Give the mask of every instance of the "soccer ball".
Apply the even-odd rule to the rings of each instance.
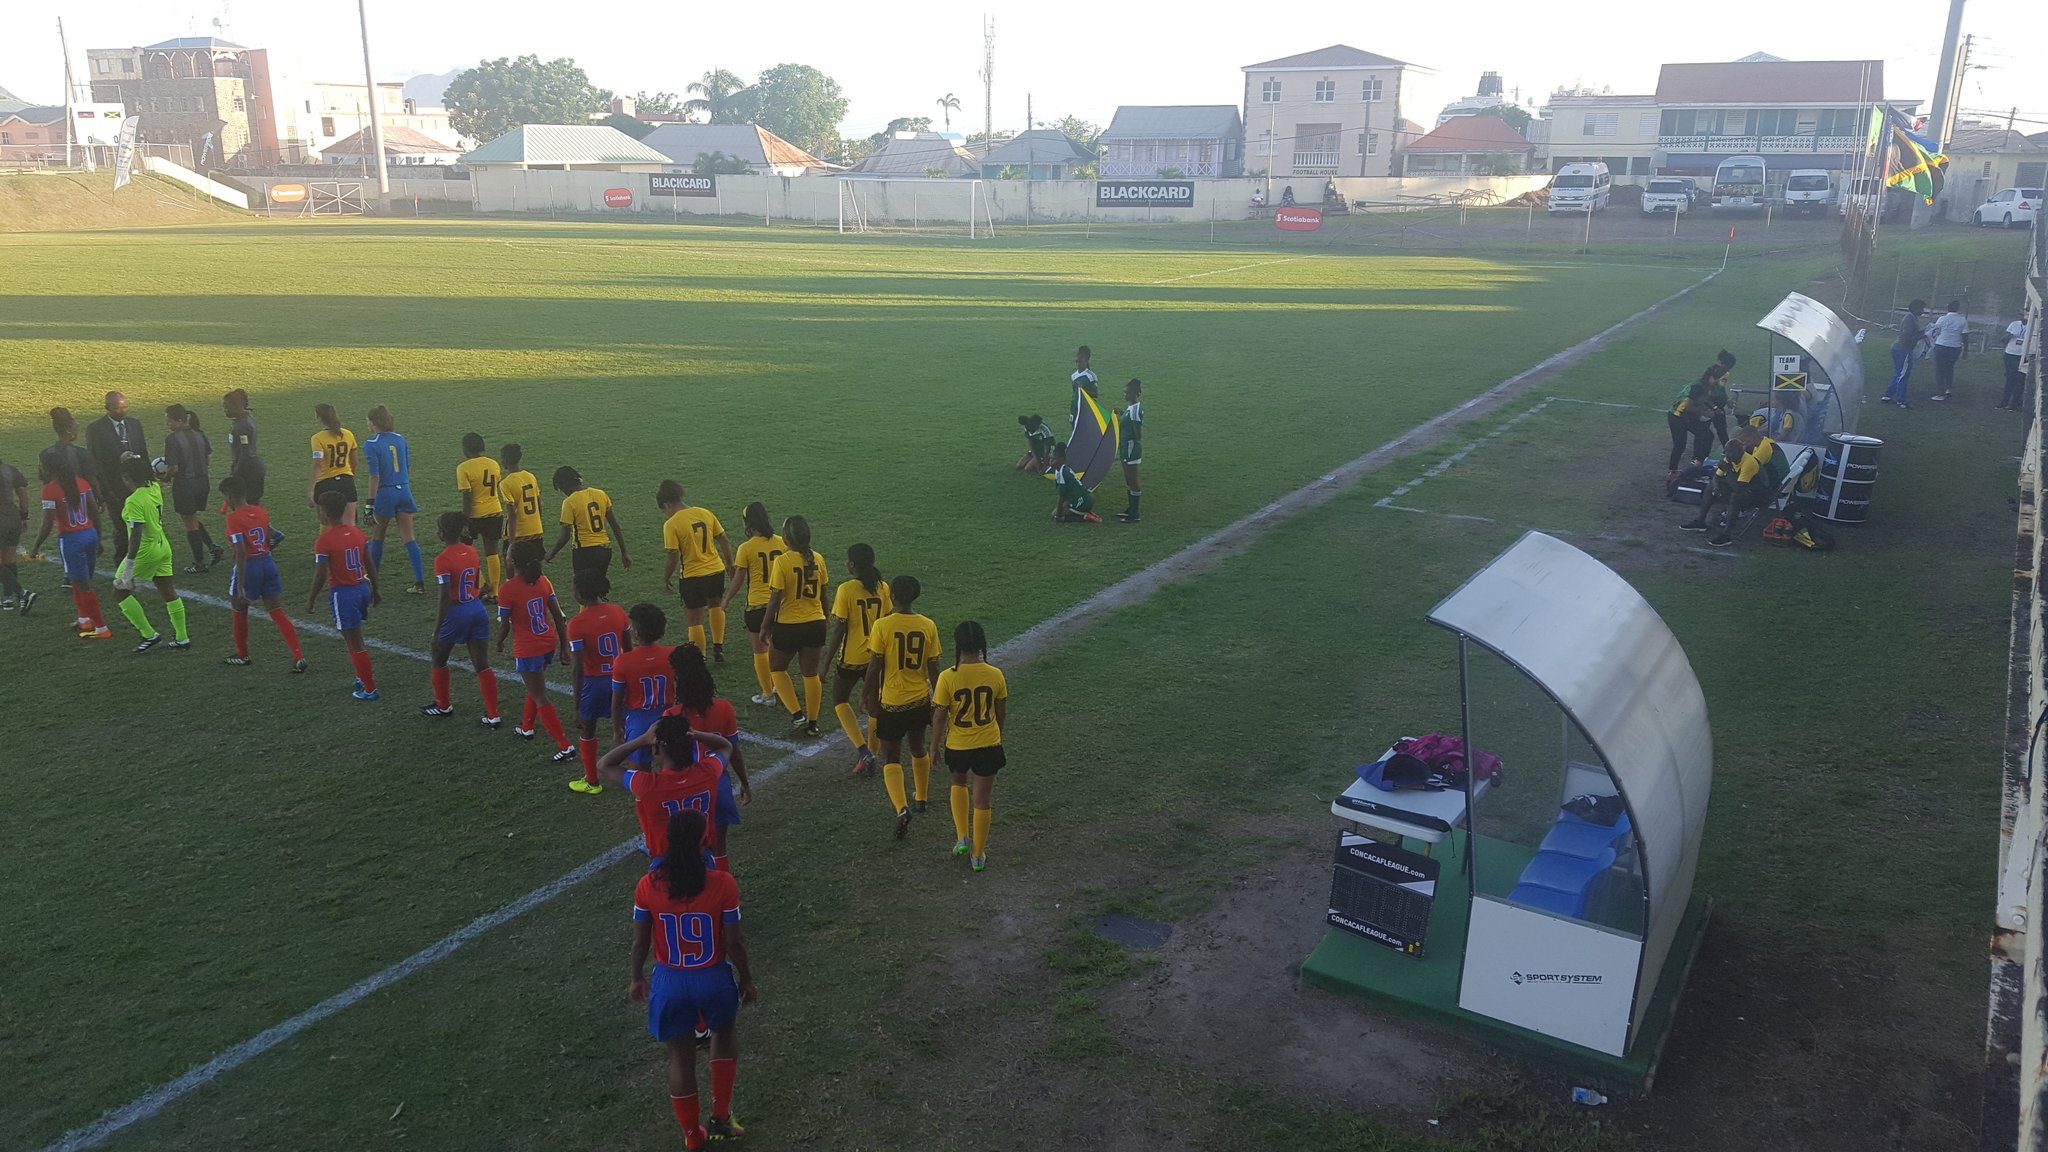
[[[151,468],[154,475],[158,480],[168,479],[171,473],[171,468],[166,459],[158,456],[151,461]]]

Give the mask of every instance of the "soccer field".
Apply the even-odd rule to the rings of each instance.
[[[1004,242],[847,240],[746,230],[521,224],[359,224],[0,237],[0,460],[32,460],[54,403],[94,417],[100,392],[120,387],[159,443],[161,406],[181,401],[213,416],[221,391],[249,388],[261,423],[273,517],[295,535],[280,563],[301,619],[313,523],[301,500],[312,403],[333,402],[352,426],[385,402],[411,442],[423,524],[449,506],[460,434],[521,441],[538,476],[568,462],[616,499],[635,567],[614,570],[614,600],[663,602],[654,486],[672,476],[737,532],[744,502],[807,515],[836,576],[852,541],[872,543],[885,574],[916,573],[943,634],[973,616],[998,643],[1698,279],[1709,269],[1661,262],[1527,262]],[[1414,616],[1511,537],[1388,512],[1354,498],[1258,549],[1263,565],[1175,585],[1013,672],[1012,766],[998,788],[992,871],[972,878],[947,855],[943,795],[906,844],[892,844],[878,787],[848,781],[838,752],[794,765],[763,789],[732,842],[764,1002],[743,1018],[739,1110],[760,1147],[1174,1146],[1277,1115],[1249,1088],[1215,1094],[1199,1071],[1129,1049],[1094,1005],[1095,992],[1134,969],[1072,920],[1113,906],[1160,916],[1196,906],[1161,867],[1213,884],[1288,843],[1262,841],[1258,815],[1301,809],[1301,794],[1369,736],[1344,716],[1384,717],[1442,693],[1440,658],[1415,680],[1356,674],[1414,642]],[[9,656],[0,748],[40,750],[0,817],[0,959],[9,969],[0,1143],[37,1148],[603,854],[634,831],[629,802],[572,795],[545,748],[473,725],[474,686],[457,677],[458,720],[427,723],[425,666],[379,651],[380,704],[350,701],[339,641],[308,634],[312,672],[296,678],[260,618],[250,668],[225,668],[227,614],[195,603],[191,654],[77,645],[56,595],[34,617],[0,620]],[[655,1047],[623,1000],[629,860],[290,1041],[113,1139],[122,1147],[669,1148]],[[1142,376],[1150,438],[1144,524],[1057,527],[1045,482],[1014,473],[1020,412],[1061,420],[1073,346],[1091,344],[1106,397]],[[1616,355],[1587,395],[1661,398],[1725,330]],[[1572,490],[1514,462],[1447,496],[1469,513]],[[1379,1128],[1295,1111],[1254,1145],[1323,1137],[1406,1148]],[[374,639],[424,649],[432,602],[393,594],[370,624]],[[1274,782],[1237,809],[1245,754],[1276,723]],[[754,690],[735,618],[721,691],[741,701]],[[1726,288],[1738,317],[1778,279],[1751,273]],[[1598,525],[1602,511],[1559,499],[1548,527]],[[1021,1100],[1016,1087],[1076,1072],[1099,1081]],[[742,703],[742,724],[782,739],[786,720]],[[180,583],[220,597],[222,572]],[[1555,438],[1597,434],[1566,420]]]

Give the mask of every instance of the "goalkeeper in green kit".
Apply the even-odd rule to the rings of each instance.
[[[143,638],[134,651],[146,652],[162,640],[134,593],[141,582],[153,582],[164,600],[173,631],[172,649],[190,649],[185,606],[173,582],[174,556],[162,527],[163,497],[154,466],[138,456],[128,455],[121,460],[122,478],[133,488],[122,508],[123,533],[127,539],[127,556],[119,567],[113,583],[119,598],[116,606]]]

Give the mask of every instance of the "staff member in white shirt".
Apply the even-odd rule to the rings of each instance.
[[[2004,348],[2005,385],[2002,400],[1998,406],[2001,410],[2020,411],[2024,410],[2023,393],[2025,378],[2022,369],[2027,347],[2028,327],[2024,321],[2015,319],[2004,328],[2009,339]]]
[[[1929,398],[1935,401],[1946,401],[1951,394],[1954,382],[1956,363],[1965,355],[1964,340],[1969,331],[1967,320],[1962,313],[1959,301],[1952,299],[1948,303],[1946,312],[1929,325],[1928,336],[1931,341],[1936,378],[1935,394]]]

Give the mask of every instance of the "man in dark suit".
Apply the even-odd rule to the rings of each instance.
[[[91,423],[86,430],[86,447],[94,462],[94,471],[103,487],[103,501],[118,514],[130,492],[129,486],[121,479],[120,461],[125,454],[133,454],[148,460],[149,452],[142,422],[128,415],[128,402],[120,391],[109,391],[105,397],[105,416]],[[113,561],[117,565],[125,558],[127,550],[127,532],[116,524]]]

